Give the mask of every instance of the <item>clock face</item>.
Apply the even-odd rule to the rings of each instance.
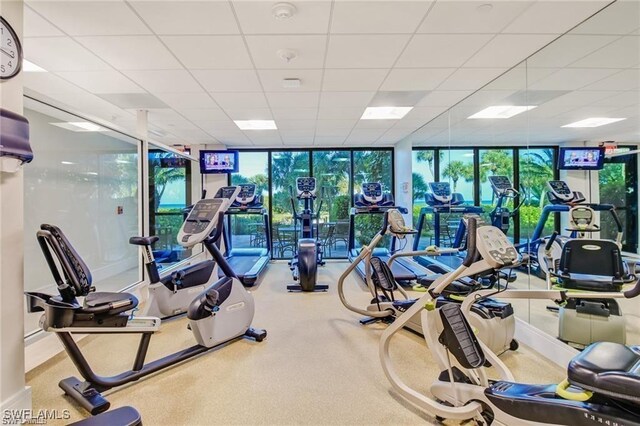
[[[11,26],[0,16],[0,79],[8,79],[17,75],[20,70],[22,62],[22,51],[19,39]]]

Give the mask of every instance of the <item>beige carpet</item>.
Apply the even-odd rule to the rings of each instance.
[[[363,326],[358,323],[359,317],[342,307],[336,292],[336,282],[346,263],[327,263],[320,271],[320,282],[331,285],[328,293],[302,294],[285,292],[292,278],[285,263],[272,263],[262,284],[253,291],[257,309],[253,325],[267,329],[269,337],[262,343],[242,340],[125,387],[105,393],[113,407],[131,405],[139,409],[145,425],[270,424],[277,425],[306,424],[324,425],[333,424],[422,424],[434,421],[410,407],[393,392],[380,367],[378,355],[378,340],[384,324]],[[85,417],[86,413],[63,395],[57,384],[59,380],[78,373],[64,352],[28,374],[28,384],[32,386],[34,409],[71,409],[72,421]],[[137,346],[137,337],[113,336],[91,336],[81,341],[81,348],[98,373],[107,375],[130,369]],[[408,332],[394,339],[393,353],[399,370],[410,384],[426,392],[437,373],[422,339]],[[518,353],[509,353],[504,358],[519,380],[541,383],[560,381],[564,374],[560,369],[523,347]],[[194,344],[187,328],[186,318],[164,322],[161,331],[152,339],[148,361]],[[349,297],[366,304],[369,298],[358,278],[353,275],[348,281]]]

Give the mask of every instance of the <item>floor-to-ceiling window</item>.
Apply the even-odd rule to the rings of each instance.
[[[484,210],[486,223],[491,223],[490,211],[493,211],[498,200],[490,182],[489,176],[505,176],[510,180],[512,185],[515,185],[514,180],[514,164],[513,149],[479,149],[479,173],[479,196],[480,204]],[[502,205],[502,209],[507,209],[513,212],[515,207],[514,202],[515,198],[504,198]],[[507,235],[513,238],[514,234],[514,223],[513,219],[509,219],[509,226]]]
[[[427,205],[425,199],[425,194],[429,191],[428,184],[436,181],[437,172],[436,167],[437,166],[436,155],[438,151],[433,149],[419,149],[412,152],[412,176],[413,222],[415,227],[418,222],[420,213]],[[433,243],[434,231],[433,226],[433,215],[426,212],[421,232],[419,250]]]
[[[526,193],[525,201],[519,210],[520,242],[528,241],[541,217],[542,210],[548,201],[547,196],[548,181],[554,180],[557,176],[555,157],[555,149],[551,148],[524,148],[519,150],[519,181],[523,186]],[[543,235],[550,235],[556,228],[556,215],[552,214],[548,218],[545,224]]]

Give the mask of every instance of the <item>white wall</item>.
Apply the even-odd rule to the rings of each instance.
[[[23,313],[24,305],[23,264],[24,260],[23,247],[23,171],[12,174],[0,172],[0,342],[0,412],[9,409],[31,409],[31,390],[25,387],[24,366]],[[22,114],[23,108],[23,82],[22,73],[10,80],[0,82],[0,107]],[[23,1],[0,1],[0,14],[7,20],[17,33],[18,37],[22,39],[23,17]]]

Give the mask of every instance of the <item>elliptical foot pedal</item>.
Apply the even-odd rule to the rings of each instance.
[[[134,426],[142,425],[141,417],[138,411],[132,407],[126,406],[109,411],[69,424],[68,426]]]
[[[74,376],[60,381],[59,386],[64,392],[75,400],[84,408],[93,415],[101,413],[109,409],[110,404],[96,389],[92,387],[86,382],[82,382]]]
[[[462,313],[459,304],[450,303],[443,306],[439,309],[440,315],[444,328],[439,337],[439,342],[445,346],[455,357],[462,366],[466,368],[478,368],[485,364],[485,356],[468,322]]]
[[[244,336],[251,338],[252,338],[257,342],[261,342],[265,339],[267,335],[267,331],[263,329],[258,329],[251,327],[244,333]]]
[[[329,286],[327,285],[315,285],[314,289],[310,291],[304,291],[300,285],[288,285],[286,289],[290,292],[320,292],[318,291],[324,292],[328,291]]]

